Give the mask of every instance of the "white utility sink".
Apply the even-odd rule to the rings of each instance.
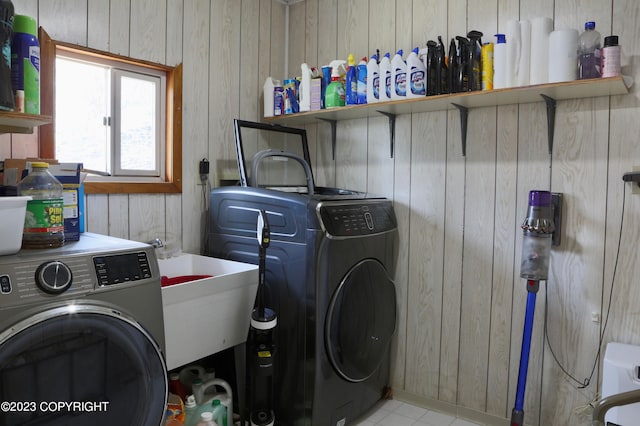
[[[166,259],[157,259],[161,276],[171,278],[210,274],[211,278],[204,278],[163,287],[162,291],[167,367],[173,369],[244,342],[247,336],[258,283],[258,269],[256,265],[191,254],[182,254]]]

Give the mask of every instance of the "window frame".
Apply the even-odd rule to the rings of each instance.
[[[39,145],[39,153],[41,158],[55,158],[55,60],[58,50],[67,52],[71,52],[98,59],[103,58],[124,64],[132,64],[146,68],[166,72],[165,149],[164,174],[164,182],[141,182],[134,178],[130,180],[117,179],[105,181],[87,181],[84,185],[85,194],[119,194],[142,193],[182,193],[182,64],[173,67],[118,55],[51,39],[44,29],[40,26],[39,33],[41,56],[40,66],[41,100],[41,114],[51,116],[53,121],[49,124],[40,126],[38,131]]]

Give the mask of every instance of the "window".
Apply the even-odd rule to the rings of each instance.
[[[124,57],[51,40],[41,28],[41,71],[42,113],[53,116],[53,125],[40,127],[40,157],[54,158],[64,162],[83,162],[84,168],[96,172],[89,175],[84,187],[87,193],[126,193],[181,192],[181,65],[175,68]]]

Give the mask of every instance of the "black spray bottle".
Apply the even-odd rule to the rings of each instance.
[[[436,53],[435,49],[437,45],[436,41],[430,40],[427,43],[427,62],[426,66],[427,72],[427,96],[435,95],[438,94],[437,89],[437,74]]]
[[[482,79],[481,72],[482,68],[481,57],[481,49],[482,45],[481,38],[484,34],[480,31],[472,30],[466,35],[469,39],[469,53],[468,61],[469,72],[468,70],[469,91],[482,90]]]
[[[459,87],[456,83],[456,79],[458,70],[458,53],[456,45],[455,39],[452,38],[450,42],[448,56],[448,68],[447,72],[448,76],[448,83],[449,93],[455,93],[459,91]]]
[[[438,45],[436,49],[436,57],[437,79],[437,94],[444,94],[449,93],[448,78],[448,74],[446,56],[446,51],[441,36],[438,36]]]
[[[469,71],[471,68],[469,63],[470,53],[470,44],[468,39],[462,36],[456,36],[458,43],[458,68],[456,76],[456,84],[458,88],[458,91],[463,92],[470,91],[469,84]]]

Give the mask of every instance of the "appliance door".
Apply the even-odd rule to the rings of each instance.
[[[385,268],[378,260],[368,258],[360,261],[346,273],[330,301],[325,324],[325,340],[326,348],[331,364],[341,377],[351,382],[361,382],[372,376],[384,360],[390,345],[396,322],[396,304],[395,287]]]
[[[158,425],[162,423],[167,401],[167,383],[165,363],[158,345],[139,323],[113,308],[88,304],[80,304],[55,307],[36,314],[12,326],[0,334],[0,407],[0,425],[114,425]]]

